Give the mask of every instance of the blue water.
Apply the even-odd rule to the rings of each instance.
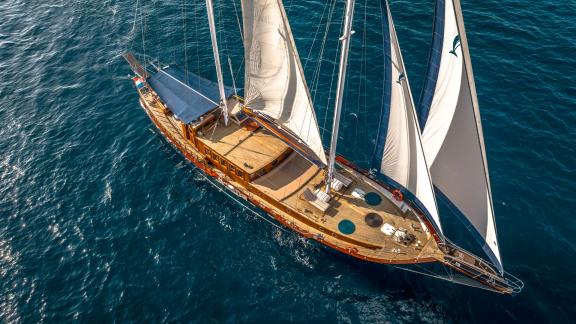
[[[134,23],[136,0],[79,0],[28,1],[4,0],[0,4],[0,316],[2,322],[118,321],[280,322],[569,322],[576,317],[576,216],[576,1],[464,0],[463,4],[483,121],[501,250],[505,268],[527,284],[520,296],[508,297],[438,281],[385,266],[367,265],[340,255],[259,219],[216,190],[159,135],[138,106],[137,97],[129,81],[129,69],[119,55],[127,50],[142,52],[215,79],[203,8],[194,11],[194,0],[179,0],[157,1],[140,0],[145,10],[145,45],[142,49],[140,22]],[[377,117],[379,68],[377,3],[371,0],[367,11],[359,0],[349,82],[339,151],[362,164],[369,160]],[[320,75],[314,76],[328,14],[321,16],[327,1],[319,0],[285,0],[322,128],[329,128],[330,87],[342,2],[335,9]],[[414,96],[418,97],[426,68],[432,20],[433,1],[394,0],[392,8]],[[219,24],[229,26],[219,35],[224,55],[231,57],[234,71],[241,71],[242,52],[232,0],[225,0],[217,10]],[[455,237],[463,235],[453,223]],[[242,85],[242,71],[235,80]],[[227,84],[232,82],[226,69]]]

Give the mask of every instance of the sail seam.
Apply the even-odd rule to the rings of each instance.
[[[429,52],[429,64],[425,80],[425,84],[421,93],[418,112],[421,131],[423,131],[425,127],[433,100],[441,64],[444,38],[445,5],[445,0],[437,0],[436,3],[433,27],[432,45]]]
[[[384,72],[383,83],[382,104],[380,120],[378,129],[377,140],[372,160],[372,168],[380,172],[382,163],[387,135],[391,101],[391,89],[392,85],[391,78],[391,66],[392,64],[390,40],[389,22],[388,20],[386,0],[382,0],[380,4],[382,12],[382,23],[384,62]]]

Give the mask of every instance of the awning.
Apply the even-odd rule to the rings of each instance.
[[[186,72],[181,68],[174,66],[158,71],[147,80],[149,84],[178,119],[185,123],[189,123],[197,119],[201,116],[217,107],[220,100],[218,84],[203,78],[190,72]],[[233,88],[225,87],[225,92],[227,97],[234,93]]]

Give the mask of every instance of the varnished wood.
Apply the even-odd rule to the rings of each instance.
[[[197,138],[206,146],[215,151],[248,174],[252,175],[270,164],[291,149],[281,140],[274,136],[268,131],[262,128],[252,131],[231,122],[228,127],[224,127],[222,122],[219,121],[208,128],[205,128],[202,134],[197,133]]]
[[[260,207],[284,224],[304,235],[355,257],[381,263],[405,264],[443,260],[443,254],[425,225],[412,209],[404,213],[384,197],[384,188],[364,175],[343,164],[338,164],[338,171],[352,180],[352,184],[344,191],[336,194],[332,199],[330,208],[324,213],[312,206],[302,195],[306,189],[313,191],[321,186],[324,178],[324,172],[290,149],[284,142],[263,128],[251,131],[233,123],[225,128],[220,121],[195,134],[197,146],[188,141],[179,127],[179,122],[173,115],[164,113],[165,108],[162,103],[155,100],[152,92],[141,93],[141,101],[145,110],[164,135],[194,163],[238,195]],[[365,223],[364,218],[367,213],[375,213],[381,216],[384,222],[406,230],[415,236],[418,242],[407,246],[397,243],[389,236],[382,233],[379,228],[372,228]],[[238,178],[226,168],[210,162],[211,158],[203,154],[203,147],[218,153],[237,168],[249,174],[265,170],[261,177],[250,183],[247,178]],[[351,193],[354,188],[359,188],[367,192],[377,192],[383,199],[379,206],[369,206],[364,200],[353,197]],[[345,219],[352,221],[356,227],[355,233],[348,235],[341,233],[338,228],[339,222]],[[264,169],[276,160],[280,161],[268,170]]]

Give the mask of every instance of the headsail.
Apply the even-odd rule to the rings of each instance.
[[[246,106],[271,118],[277,125],[287,129],[299,140],[303,142],[313,153],[318,163],[327,165],[326,157],[312,103],[286,14],[281,0],[242,0],[246,68],[245,87],[245,98]]]
[[[402,187],[405,192],[414,196],[440,234],[442,233],[434,192],[424,154],[420,136],[420,131],[416,117],[415,109],[399,46],[393,21],[386,0],[382,0],[384,49],[384,89],[382,113],[372,166],[378,172]]]
[[[437,0],[436,5],[433,40],[426,82],[421,97],[419,109],[421,124],[423,128],[422,137],[426,158],[429,164],[432,178],[440,197],[447,199],[448,204],[455,207],[460,215],[472,225],[482,241],[484,250],[501,272],[503,271],[497,238],[492,199],[483,136],[475,86],[459,0]]]

